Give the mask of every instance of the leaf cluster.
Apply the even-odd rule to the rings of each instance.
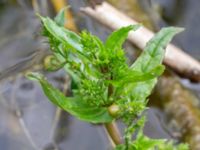
[[[149,41],[140,57],[130,66],[126,62],[125,54],[122,46],[128,35],[128,33],[137,30],[141,25],[131,25],[121,28],[114,32],[103,42],[97,37],[86,31],[77,34],[64,28],[64,9],[56,16],[57,17],[53,20],[47,17],[39,16],[42,22],[43,28],[43,35],[47,37],[52,53],[52,55],[45,64],[47,69],[52,71],[64,68],[71,77],[72,81],[71,85],[73,95],[67,97],[60,91],[49,83],[44,76],[38,73],[32,73],[28,74],[29,78],[38,81],[41,85],[45,94],[53,104],[67,111],[81,120],[93,123],[103,123],[110,122],[117,118],[122,118],[123,120],[128,126],[126,134],[128,144],[119,146],[116,149],[120,150],[129,146],[130,150],[149,149],[155,145],[163,144],[163,141],[157,140],[152,140],[146,137],[141,133],[138,134],[136,140],[132,142],[131,136],[137,127],[133,125],[132,120],[140,115],[146,108],[147,98],[150,94],[157,81],[157,77],[164,71],[164,66],[161,64],[165,53],[164,48],[170,41],[174,35],[183,29],[173,27],[165,28],[158,33]],[[113,106],[117,106],[117,111],[112,111]],[[147,146],[141,149],[141,145],[146,144]],[[134,122],[137,126],[138,121]]]

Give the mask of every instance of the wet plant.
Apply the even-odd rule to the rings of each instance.
[[[43,75],[38,73],[30,73],[27,75],[29,79],[35,80],[40,83],[45,94],[52,103],[79,119],[88,122],[98,124],[100,123],[105,125],[108,131],[116,119],[121,119],[127,127],[125,129],[123,139],[122,141],[115,140],[115,135],[109,134],[115,144],[115,150],[186,150],[189,148],[184,144],[175,145],[173,141],[168,141],[164,139],[151,139],[143,134],[143,127],[145,123],[145,111],[147,108],[147,98],[150,94],[157,81],[157,79],[163,72],[165,67],[162,64],[165,52],[164,48],[170,41],[175,34],[179,33],[183,29],[174,27],[164,28],[153,37],[147,44],[139,58],[131,65],[126,64],[126,57],[122,46],[127,37],[129,32],[132,32],[138,29],[141,25],[130,25],[119,29],[110,34],[105,42],[103,42],[97,37],[86,31],[81,32],[79,35],[64,28],[64,11],[62,10],[53,20],[47,17],[39,16],[42,22],[43,28],[43,35],[48,38],[49,43],[52,54],[45,63],[46,68],[51,71],[55,71],[63,67],[71,78],[71,86],[72,96],[66,96],[60,91],[49,83]],[[115,132],[116,131],[111,129],[113,131],[107,133]],[[137,137],[133,139],[133,135]]]

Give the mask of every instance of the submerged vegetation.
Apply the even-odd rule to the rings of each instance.
[[[162,62],[165,53],[164,48],[170,41],[175,34],[179,33],[182,29],[173,27],[165,28],[156,34],[147,44],[143,52],[135,62],[130,67],[126,62],[126,58],[122,46],[127,37],[129,32],[137,30],[141,25],[132,25],[120,28],[119,30],[113,32],[104,43],[97,37],[86,31],[81,32],[79,35],[64,28],[64,11],[62,10],[56,17],[54,20],[47,17],[40,16],[43,26],[43,35],[47,37],[49,42],[52,54],[45,63],[46,68],[51,71],[55,71],[59,69],[64,68],[72,80],[71,83],[72,96],[66,96],[56,88],[51,85],[42,74],[36,73],[30,73],[27,75],[30,79],[38,81],[41,85],[45,94],[51,102],[81,120],[93,123],[102,123],[107,124],[112,123],[117,119],[121,119],[127,127],[124,133],[124,143],[119,143],[115,142],[116,145],[115,150],[152,150],[156,149],[163,150],[186,150],[188,149],[187,145],[183,144],[176,145],[171,141],[159,139],[150,139],[143,134],[143,128],[145,121],[145,113],[147,101],[147,98],[150,94],[157,81],[157,77],[163,73],[164,69]],[[135,133],[136,137],[133,141],[132,135]]]

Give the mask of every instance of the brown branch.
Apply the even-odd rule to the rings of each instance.
[[[166,54],[165,56],[164,63],[171,68],[176,72],[182,76],[188,78],[192,81],[200,82],[200,63],[177,47],[173,45],[169,44],[166,50]],[[123,26],[126,26],[132,24],[139,24],[136,21],[128,17],[124,14],[120,12],[109,4],[105,2],[101,5],[97,6],[93,9],[89,7],[81,8],[81,11],[90,16],[93,18],[97,19],[98,21],[114,30],[119,28]],[[154,35],[154,33],[146,28],[142,27],[135,32],[130,32],[129,37],[128,36],[129,41],[133,43],[141,49],[145,49],[144,48],[146,44]]]
[[[110,123],[105,123],[104,125],[106,129],[106,130],[108,133],[108,134],[112,140],[115,145],[123,144],[122,143],[122,138],[117,126],[115,123],[116,122],[112,122]]]

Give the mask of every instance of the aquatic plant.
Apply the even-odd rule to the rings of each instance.
[[[117,119],[121,119],[127,127],[124,133],[124,142],[115,140],[115,137],[111,135],[116,145],[115,150],[152,150],[156,149],[163,150],[186,150],[189,148],[184,144],[180,144],[175,146],[173,142],[161,139],[151,139],[143,134],[143,128],[145,121],[145,111],[147,108],[147,98],[150,94],[157,81],[157,79],[163,72],[165,67],[161,64],[165,54],[165,48],[175,34],[179,33],[183,29],[172,27],[164,28],[153,37],[147,44],[144,50],[137,60],[130,66],[126,63],[126,58],[122,46],[128,35],[128,33],[137,30],[141,25],[130,25],[119,29],[110,34],[104,44],[98,37],[97,37],[86,31],[81,32],[79,35],[64,28],[64,11],[62,10],[53,20],[47,17],[39,16],[42,22],[43,28],[43,35],[47,37],[49,42],[50,48],[52,55],[45,64],[46,68],[51,71],[55,71],[59,69],[64,68],[72,80],[71,83],[72,96],[66,96],[60,91],[49,83],[43,75],[38,73],[30,73],[27,75],[30,79],[38,81],[41,85],[44,92],[48,99],[57,106],[66,111],[80,120],[92,123],[103,123],[107,127]],[[132,139],[132,134],[136,134],[136,139]]]

